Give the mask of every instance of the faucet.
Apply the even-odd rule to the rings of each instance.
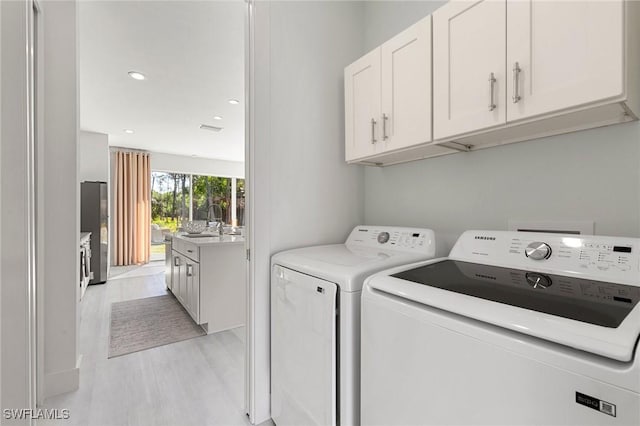
[[[215,229],[218,233],[221,238],[223,235],[224,227],[224,223],[222,217],[222,209],[220,205],[218,204],[213,204],[209,207],[208,214],[208,221],[211,222],[212,220],[210,219],[212,219],[216,222],[216,226]],[[216,206],[220,214],[216,218],[215,214],[215,210]],[[212,209],[214,213],[212,218]]]

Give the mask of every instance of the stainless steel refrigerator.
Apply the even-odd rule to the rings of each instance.
[[[97,284],[107,282],[108,236],[109,209],[108,202],[107,182],[81,182],[81,232],[91,232],[91,270],[93,277],[88,284]]]

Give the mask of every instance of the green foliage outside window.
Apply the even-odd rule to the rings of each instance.
[[[231,201],[232,178],[223,177],[161,172],[152,172],[152,223],[156,224],[162,229],[168,229],[174,232],[185,221],[189,220],[189,207],[191,207],[193,220],[213,220],[219,217],[222,212],[223,221],[228,224],[232,224]],[[237,222],[240,226],[244,225],[244,201],[245,187],[243,179],[237,179],[236,188]],[[192,199],[190,199],[190,186],[192,186]],[[211,207],[215,205],[221,208]]]

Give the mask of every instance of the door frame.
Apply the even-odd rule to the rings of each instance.
[[[41,39],[42,28],[39,7],[36,0],[25,0],[0,4],[3,22],[9,23],[1,35],[7,40],[2,65],[3,79],[6,85],[2,89],[2,101],[7,111],[3,111],[2,142],[2,174],[7,185],[1,189],[2,204],[11,207],[2,209],[2,230],[1,234],[2,258],[2,324],[9,324],[2,334],[2,381],[0,390],[2,407],[14,409],[36,408],[37,384],[36,355],[37,351],[36,328],[37,321],[36,298],[38,224],[36,215],[37,195],[37,156],[41,118],[35,96],[41,80],[36,68],[36,60],[41,57],[40,49],[36,49],[36,42]],[[31,418],[26,423],[33,423]]]
[[[256,117],[257,104],[269,102],[269,86],[263,82],[256,82],[256,68],[260,66],[260,76],[264,75],[263,67],[268,63],[269,41],[255,36],[257,28],[262,32],[268,32],[270,3],[253,0],[245,0],[247,5],[245,12],[245,186],[246,274],[246,295],[247,293],[245,340],[245,410],[252,424],[260,424],[270,419],[270,380],[269,283],[264,277],[269,276],[270,252],[270,212],[262,208],[256,212],[256,206],[268,206],[270,197],[269,172],[264,162],[259,163],[256,159],[256,155],[264,155],[268,147],[256,146],[256,129],[260,124],[260,131],[269,133],[269,117]],[[255,181],[254,176],[260,176],[260,182]],[[267,139],[263,137],[261,142]]]

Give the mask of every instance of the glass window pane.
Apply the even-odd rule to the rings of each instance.
[[[194,220],[200,220],[217,221],[221,218],[224,223],[231,223],[231,216],[230,212],[231,200],[231,178],[213,176],[193,175],[193,197],[192,204]]]
[[[190,179],[190,175],[186,174],[163,172],[152,172],[152,223],[158,225],[159,229],[174,231],[181,227],[183,222],[189,220],[189,205],[190,201],[189,190],[191,184]]]

